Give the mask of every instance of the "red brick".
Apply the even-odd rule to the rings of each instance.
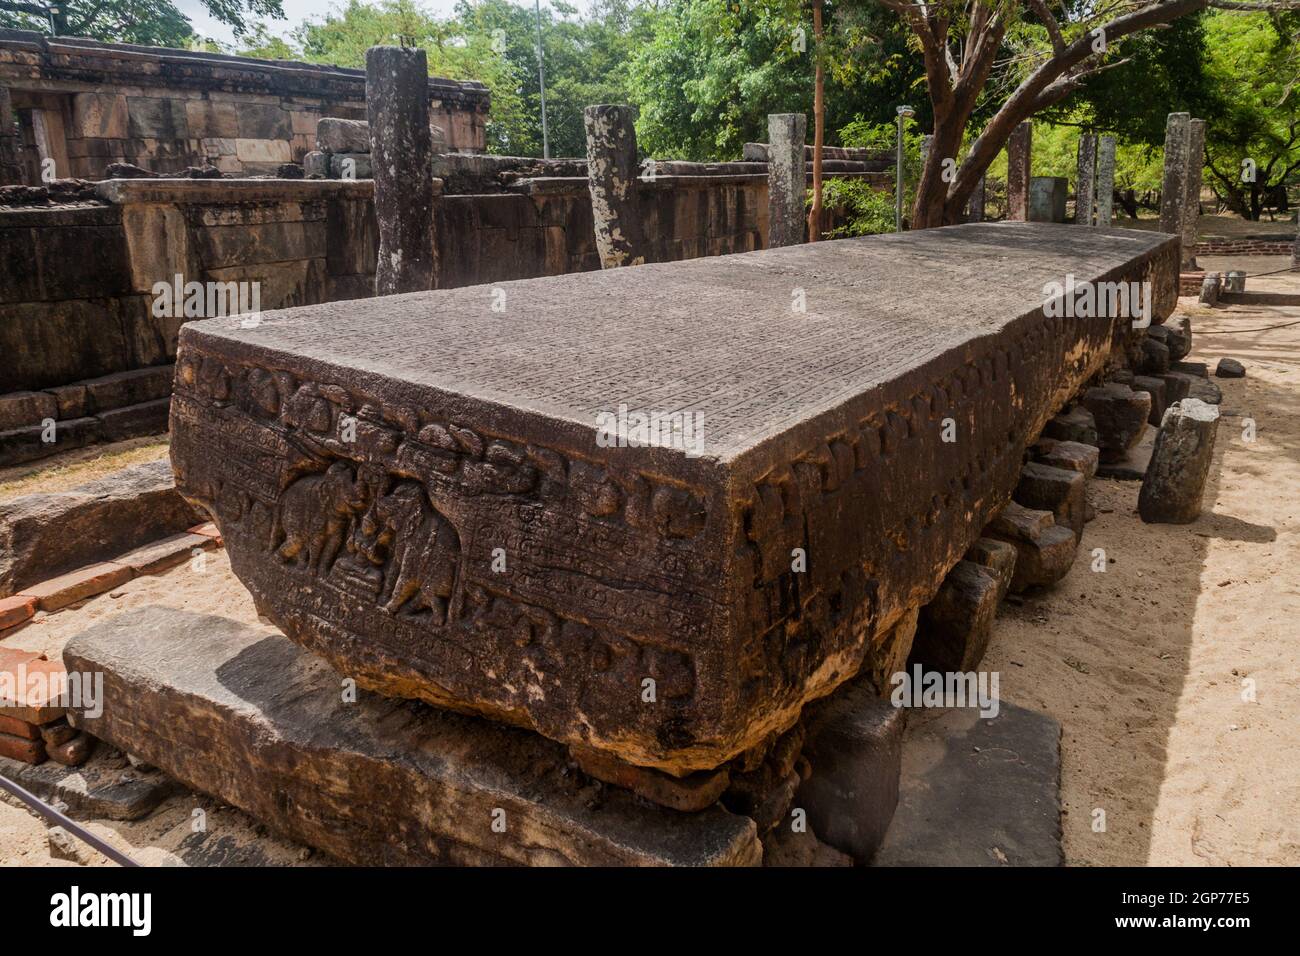
[[[41,610],[53,611],[107,591],[131,579],[135,575],[130,567],[113,562],[103,562],[76,570],[25,589],[22,594],[36,598]]]
[[[41,653],[29,651],[14,647],[8,647],[0,646],[0,672],[12,670],[22,664],[26,664],[35,661],[45,660],[45,656]]]
[[[219,547],[223,545],[221,533],[214,522],[208,522],[188,529],[188,533],[203,535],[215,539]]]
[[[34,598],[23,595],[16,595],[0,599],[0,631],[24,623],[35,614],[37,603]]]
[[[0,733],[0,755],[12,759],[31,764],[39,764],[45,761],[47,754],[43,742],[39,740],[32,740],[7,734]]]
[[[0,713],[0,733],[31,739],[43,739],[41,728],[22,720]]]
[[[214,537],[193,533],[180,533],[148,544],[116,558],[114,562],[131,568],[136,575],[157,574],[190,560],[193,549],[210,550],[218,546]]]
[[[8,676],[0,675],[0,712],[9,717],[38,725],[47,724],[65,715],[66,708],[58,704],[67,685],[67,676],[63,662],[37,659],[4,669]]]

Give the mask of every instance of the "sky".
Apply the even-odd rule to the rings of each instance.
[[[285,20],[264,20],[269,31],[274,35],[285,36],[306,19],[322,19],[332,6],[342,7],[346,0],[282,0]],[[235,42],[235,37],[228,26],[212,18],[199,0],[174,0],[175,4],[190,21],[196,34],[230,44]],[[456,0],[419,0],[419,5],[437,16],[448,16],[453,10]],[[582,0],[578,0],[573,5],[582,10],[589,6]],[[527,5],[531,5],[532,0],[526,0]],[[548,5],[543,0],[542,7]]]

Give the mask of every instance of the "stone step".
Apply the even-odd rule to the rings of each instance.
[[[69,669],[104,674],[102,714],[75,707],[69,713],[74,725],[164,771],[187,785],[243,810],[286,836],[358,865],[757,865],[761,852],[753,822],[715,807],[693,814],[652,806],[617,788],[598,785],[571,768],[563,746],[516,728],[362,691],[347,703],[345,681],[320,659],[273,632],[222,618],[154,606],[118,614],[71,638],[63,654]]]

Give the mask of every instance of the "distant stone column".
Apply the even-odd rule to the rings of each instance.
[[[589,189],[591,195],[596,242],[602,265],[605,269],[645,263],[644,240],[637,198],[637,151],[633,107],[621,105],[593,105],[583,109],[587,146]]]
[[[1300,218],[1298,218],[1297,225],[1297,237],[1293,245],[1291,265],[1291,271],[1300,271]]]
[[[432,289],[434,280],[432,152],[427,60],[425,51],[419,48],[378,46],[366,51],[366,95],[374,184],[374,200],[379,236],[375,289],[379,296]]]
[[[7,87],[0,86],[0,185],[17,185],[23,182],[23,173],[19,149],[19,141],[13,122],[14,117],[10,93]]]
[[[804,210],[807,187],[805,154],[806,116],[801,113],[791,114],[772,114],[768,116],[769,139],[768,152],[768,244],[770,248],[799,244],[804,241],[806,220]]]
[[[1093,208],[1096,190],[1097,140],[1096,134],[1085,132],[1080,135],[1077,150],[1076,183],[1076,211],[1075,222],[1079,225],[1090,226],[1094,224]]]
[[[1095,221],[1097,226],[1108,229],[1112,226],[1116,163],[1116,140],[1114,136],[1104,135],[1099,138],[1097,166],[1096,205]]]
[[[1008,159],[1007,194],[1007,219],[1015,221],[1027,221],[1029,212],[1029,185],[1031,172],[1032,124],[1026,120],[1016,128],[1009,139],[1006,147]]]
[[[1170,113],[1167,118],[1161,200],[1160,228],[1162,232],[1182,236],[1182,220],[1190,139],[1190,113]]]
[[[1195,256],[1197,229],[1200,213],[1200,198],[1204,160],[1205,121],[1200,119],[1190,119],[1188,135],[1188,155],[1184,185],[1184,197],[1182,227],[1182,270],[1193,270],[1197,268]]]
[[[983,222],[985,218],[986,184],[985,176],[981,176],[972,191],[968,204],[967,222]]]

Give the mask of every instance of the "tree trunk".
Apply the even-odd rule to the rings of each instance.
[[[821,0],[814,0],[813,9],[814,42],[815,58],[813,172],[813,199],[808,221],[808,232],[809,242],[815,242],[821,239],[823,186],[822,180],[825,113],[824,94],[824,72],[822,58],[823,23]]]

